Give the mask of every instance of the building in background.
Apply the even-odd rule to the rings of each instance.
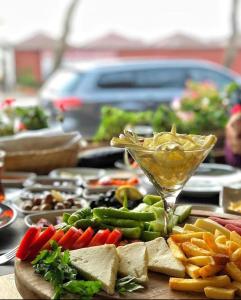
[[[78,46],[68,45],[64,57],[64,62],[70,62],[91,60],[95,59],[116,58],[159,58],[168,59],[177,58],[200,59],[222,64],[226,45],[226,41],[219,40],[215,41],[203,41],[192,36],[181,33],[177,33],[149,44],[137,39],[133,39],[116,33],[110,33],[97,39]],[[54,53],[57,41],[45,34],[41,33],[37,33],[29,38],[15,45],[14,50],[16,79],[19,84],[38,86],[45,80],[50,73],[53,65],[54,57]],[[232,67],[234,71],[241,73],[241,38],[240,40],[239,51]]]

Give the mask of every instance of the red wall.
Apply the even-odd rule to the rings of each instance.
[[[41,53],[38,51],[24,51],[16,50],[15,53],[16,76],[18,78],[29,72],[33,75],[34,79],[38,82],[42,82],[41,66],[40,68],[41,62]]]
[[[178,49],[142,49],[144,50],[124,51],[119,51],[119,57],[132,57],[155,58],[177,58],[198,59],[207,60],[216,63],[221,64],[223,63],[224,51],[223,49],[204,49],[198,50]],[[241,74],[241,50],[240,50],[233,64],[232,69],[237,72]]]

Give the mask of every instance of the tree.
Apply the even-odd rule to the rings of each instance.
[[[224,66],[229,67],[231,67],[235,59],[238,49],[238,40],[239,36],[238,21],[238,16],[239,18],[238,12],[240,1],[241,0],[232,0],[231,11],[230,19],[231,29],[231,33],[229,39],[229,41],[227,47],[225,51],[224,58],[224,63],[223,61]]]
[[[55,55],[54,62],[53,71],[57,70],[61,64],[64,55],[65,49],[66,51],[68,37],[71,30],[71,25],[74,13],[76,9],[79,2],[79,0],[72,0],[72,1],[68,7],[65,14],[64,19],[61,37],[60,38],[57,44],[56,50],[55,51]]]

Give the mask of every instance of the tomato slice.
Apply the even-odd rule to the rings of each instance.
[[[16,254],[16,257],[22,260],[26,259],[30,247],[37,237],[39,236],[41,229],[37,227],[30,227],[25,234],[21,241]]]
[[[74,249],[73,246],[74,244],[77,240],[83,233],[84,232],[80,229],[70,237],[68,241],[65,245],[65,249],[73,250]]]
[[[127,182],[127,184],[132,185],[137,185],[139,183],[139,179],[137,177],[134,177],[130,178]]]
[[[88,227],[84,232],[77,240],[73,245],[73,249],[79,249],[87,246],[90,242],[94,234],[94,230],[90,227]]]
[[[29,250],[29,253],[27,257],[28,260],[33,260],[37,255],[41,249],[46,243],[46,242],[50,240],[53,235],[55,234],[56,230],[54,226],[52,225],[50,225],[45,231],[41,233],[37,239],[33,242]]]
[[[114,229],[109,235],[105,243],[108,244],[115,244],[117,247],[118,245],[121,240],[122,236],[122,232],[120,230],[116,229]]]
[[[99,230],[94,237],[93,237],[88,246],[90,247],[93,246],[97,246],[105,244],[105,243],[107,239],[110,234],[110,230],[108,229],[104,229],[106,230]]]
[[[68,249],[67,246],[69,242],[69,241],[76,232],[78,232],[78,229],[74,228],[76,227],[71,227],[58,242],[59,246],[60,246],[64,249]]]
[[[65,232],[61,229],[60,229],[55,232],[55,233],[47,243],[45,243],[45,245],[40,249],[42,250],[47,249],[48,251],[51,247],[50,242],[52,240],[57,242],[64,236]]]

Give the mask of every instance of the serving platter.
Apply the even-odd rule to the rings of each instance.
[[[149,281],[147,286],[144,290],[140,292],[135,292],[122,297],[118,294],[111,296],[103,292],[98,295],[95,299],[206,299],[204,294],[200,293],[182,292],[170,290],[168,282],[170,277],[165,275],[158,273],[149,272]],[[50,299],[53,294],[53,290],[52,286],[38,275],[34,273],[33,269],[30,263],[17,260],[15,260],[15,280],[17,288],[19,292],[24,299]],[[207,217],[212,216],[224,218],[240,219],[241,217],[230,214],[224,214],[211,211],[199,210],[193,209],[191,215],[187,221],[187,222],[192,223],[199,217]]]

